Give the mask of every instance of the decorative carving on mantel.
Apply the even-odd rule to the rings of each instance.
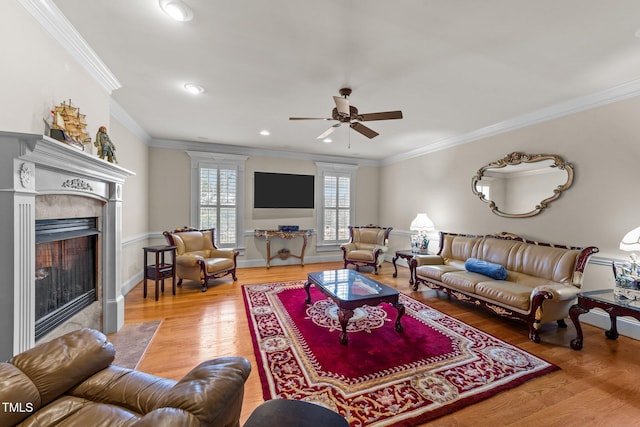
[[[68,188],[72,189],[92,192],[94,190],[93,189],[90,183],[82,179],[76,178],[72,178],[74,179],[69,179],[63,182],[62,187],[63,188]]]
[[[30,166],[25,163],[22,163],[19,172],[20,182],[23,188],[27,188],[31,182],[34,175],[33,171],[32,170]]]

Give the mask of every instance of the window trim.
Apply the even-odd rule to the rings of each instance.
[[[349,240],[341,241],[324,241],[324,208],[325,204],[324,195],[324,182],[325,176],[346,176],[350,178],[350,208],[349,219],[350,225],[355,223],[355,189],[356,173],[358,165],[331,163],[321,162],[315,162],[317,169],[317,175],[318,177],[316,187],[317,192],[318,208],[316,213],[317,217],[317,230],[316,245],[317,251],[330,251],[339,250],[341,244]]]
[[[243,249],[244,245],[244,231],[245,195],[245,162],[250,157],[246,156],[220,153],[191,151],[186,151],[191,160],[190,195],[190,223],[192,227],[197,227],[199,223],[200,191],[200,170],[202,167],[235,169],[237,173],[236,204],[236,243],[232,246],[236,249]],[[216,230],[215,242],[218,247],[226,247],[220,243],[219,234],[219,230]]]

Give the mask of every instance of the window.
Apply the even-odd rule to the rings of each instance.
[[[355,173],[357,166],[337,164],[316,163],[318,170],[319,199],[318,220],[318,245],[332,246],[349,241],[349,231],[348,226],[352,224],[355,218],[354,201]]]
[[[191,158],[192,164],[192,175],[191,192],[192,196],[191,217],[191,224],[200,229],[206,229],[215,228],[215,242],[218,247],[239,247],[242,240],[240,233],[242,227],[244,191],[244,163],[246,157],[240,156],[198,152],[187,152]]]

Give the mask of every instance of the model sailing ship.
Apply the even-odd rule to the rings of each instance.
[[[68,102],[64,101],[52,110],[53,118],[51,125],[51,136],[57,139],[75,146],[84,150],[84,146],[92,141],[86,130],[86,122],[85,115],[80,113],[80,109],[72,105],[71,98]]]

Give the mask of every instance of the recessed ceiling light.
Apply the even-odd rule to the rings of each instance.
[[[328,138],[324,138],[326,139],[323,139],[323,143],[328,144],[333,142],[332,139]]]
[[[179,0],[160,0],[159,3],[162,10],[169,16],[173,19],[177,21],[183,22],[190,21],[193,17],[193,12],[186,4]]]
[[[271,133],[267,130],[262,130],[261,132],[260,130],[260,135],[267,136],[271,135],[269,134]]]
[[[184,85],[184,89],[188,92],[194,95],[198,95],[204,92],[205,91],[204,87],[201,86],[196,84],[191,83],[187,83]]]

